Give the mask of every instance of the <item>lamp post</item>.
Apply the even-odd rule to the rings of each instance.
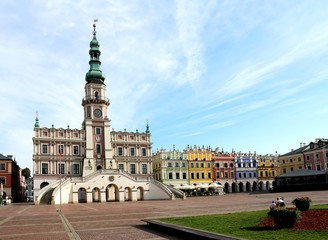
[[[59,178],[60,182],[60,205],[59,210],[61,213],[62,203],[62,182],[61,184],[62,176],[62,160],[63,146],[61,145],[59,145],[60,161],[59,173],[60,177],[59,176],[60,180]]]

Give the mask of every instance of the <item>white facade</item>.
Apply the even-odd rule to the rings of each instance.
[[[100,52],[95,30],[90,45],[90,70],[86,73],[85,95],[82,101],[84,113],[84,120],[82,124],[82,129],[58,128],[41,128],[37,117],[36,119],[33,141],[34,189],[35,203],[54,203],[52,204],[87,202],[134,201],[148,199],[173,199],[174,195],[166,186],[152,178],[152,146],[148,122],[145,132],[110,131],[110,122],[107,112],[110,104],[106,94],[105,79],[100,69]]]

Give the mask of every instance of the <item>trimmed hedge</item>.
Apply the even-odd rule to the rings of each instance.
[[[268,214],[274,219],[275,224],[277,228],[292,228],[295,222],[299,220],[301,216],[300,215],[301,212],[298,210],[294,209],[290,209],[283,207],[277,207],[269,212]]]

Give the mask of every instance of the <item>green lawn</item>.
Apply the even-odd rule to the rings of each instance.
[[[174,218],[159,219],[164,222],[165,222],[194,228],[217,233],[248,239],[259,239],[263,240],[267,239],[274,240],[272,239],[293,240],[306,240],[304,239],[319,240],[326,239],[328,235],[328,231],[298,231],[286,229],[273,230],[258,226],[258,223],[267,216],[268,210],[260,210],[262,211],[247,212],[224,214],[201,216]],[[317,206],[311,206],[311,209],[327,209],[328,205],[319,205]]]

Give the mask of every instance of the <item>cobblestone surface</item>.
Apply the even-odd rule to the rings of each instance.
[[[182,200],[178,199],[173,201],[168,200],[158,201],[122,202],[95,203],[81,204],[66,204],[61,206],[61,211],[59,211],[59,206],[47,205],[16,204],[0,207],[0,239],[33,239],[37,240],[58,239],[80,239],[84,240],[91,239],[95,240],[100,239],[113,239],[117,240],[138,239],[150,240],[169,239],[179,239],[174,236],[170,236],[170,233],[161,233],[149,230],[141,219],[150,218],[212,214],[245,211],[251,211],[261,209],[268,209],[271,202],[279,196],[284,197],[287,206],[292,206],[291,201],[298,196],[307,196],[311,198],[313,204],[328,204],[328,191],[315,191],[313,192],[273,193],[252,194],[244,193],[229,194],[222,196],[193,197]]]

